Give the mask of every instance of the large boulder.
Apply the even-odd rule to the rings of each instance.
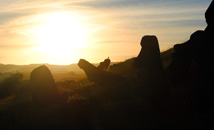
[[[53,103],[56,102],[56,101],[58,97],[58,91],[54,80],[52,75],[50,71],[47,67],[43,65],[37,68],[36,68],[31,72],[30,77],[32,93],[32,99],[34,103],[34,104],[39,105],[48,105]]]

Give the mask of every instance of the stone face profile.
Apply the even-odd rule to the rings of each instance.
[[[211,85],[214,79],[212,75],[214,72],[213,68],[214,64],[213,60],[214,53],[213,48],[214,40],[213,35],[214,37],[214,3],[213,0],[205,14],[207,25],[206,29],[204,31],[200,30],[193,33],[188,41],[184,43],[180,44],[176,44],[174,47],[175,52],[173,56],[172,62],[169,68],[170,72],[170,76],[169,79],[171,87],[179,87],[188,88],[189,92],[189,101],[191,108],[194,112],[195,118],[198,124],[203,123],[201,122],[206,122],[208,127],[209,122],[213,122],[214,112],[213,113],[214,107],[214,87]]]
[[[207,10],[205,14],[206,21],[208,26],[207,27],[205,31],[214,32],[214,15],[213,17],[214,13],[214,1],[212,1],[212,2]]]
[[[158,71],[162,69],[163,67],[162,68],[162,63],[160,57],[160,51],[158,41],[156,37],[157,36],[144,36],[141,41],[141,46],[142,48],[138,56],[135,61],[134,66],[137,68],[143,68],[147,70],[150,69],[148,70]]]
[[[106,71],[109,69],[109,66],[111,62],[109,58],[106,59],[102,62],[100,62],[100,65],[96,68]]]
[[[139,91],[143,94],[141,94],[145,99],[149,99],[148,101],[154,105],[155,104],[159,104],[159,108],[158,106],[155,106],[159,109],[161,109],[160,106],[164,104],[163,103],[161,104],[158,103],[158,101],[166,101],[166,98],[168,98],[168,87],[166,83],[166,77],[164,76],[162,62],[160,56],[160,52],[158,40],[156,36],[144,36],[141,41],[141,46],[142,48],[138,56],[135,60],[134,65],[134,67],[138,68],[139,72],[138,70],[139,85],[140,87]]]
[[[97,77],[93,75],[96,74],[96,71],[100,71],[101,70],[97,70],[97,68],[93,65],[87,61],[83,59],[80,59],[78,63],[78,66],[82,69],[83,69],[86,74],[87,77],[89,81],[93,81],[97,79],[94,79]]]
[[[122,76],[106,71],[103,70],[96,67],[87,61],[83,59],[80,59],[80,60],[78,64],[81,69],[83,69],[86,74],[89,81],[92,81],[99,84],[105,85],[107,84],[111,84],[122,81],[124,78]]]
[[[47,105],[53,103],[57,100],[58,96],[58,91],[56,87],[55,82],[52,75],[50,71],[47,67],[43,65],[37,68],[36,68],[31,72],[30,77],[32,93],[32,99],[34,103],[34,104],[39,105]]]

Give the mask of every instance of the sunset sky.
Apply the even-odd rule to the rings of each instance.
[[[204,15],[205,12],[212,0],[0,0],[0,63],[7,64],[22,64],[44,63],[64,65],[78,62],[81,57],[91,62],[97,63],[108,57],[113,61],[122,61],[129,58],[137,56],[141,48],[139,43],[143,35],[154,35],[158,36],[161,52],[173,46],[174,44],[183,42],[187,40],[191,34],[197,30],[203,30],[206,26]]]

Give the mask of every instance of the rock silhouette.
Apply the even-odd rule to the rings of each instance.
[[[43,65],[43,66],[36,68],[31,72],[30,77],[31,86],[32,92],[32,99],[34,103],[34,104],[39,105],[48,105],[53,103],[56,102],[56,101],[58,97],[58,91],[56,87],[55,82],[52,75],[50,71],[47,67]]]
[[[147,82],[148,78],[154,77],[156,76],[163,77],[163,69],[162,62],[160,56],[159,44],[156,36],[144,36],[142,39],[140,45],[141,43],[142,48],[137,58],[135,59],[134,66],[140,70],[138,75],[140,78],[144,83]]]
[[[182,44],[178,44],[174,46],[175,53],[173,56],[172,62],[169,67],[170,71],[170,75],[169,79],[171,87],[182,87],[188,88],[189,92],[190,105],[192,110],[195,117],[196,123],[198,127],[203,125],[202,129],[208,129],[213,122],[214,112],[214,87],[211,85],[214,78],[212,74],[214,73],[214,69],[213,68],[214,64],[212,60],[214,55],[213,48],[211,47],[214,42],[214,22],[213,18],[214,14],[214,3],[213,0],[205,14],[206,21],[208,25],[204,31],[200,30],[193,33],[188,41]]]
[[[142,98],[147,99],[148,99],[149,104],[158,109],[160,109],[166,106],[167,99],[169,95],[168,91],[168,87],[166,82],[166,78],[164,74],[162,63],[160,56],[160,52],[158,40],[156,36],[144,36],[141,41],[141,44],[142,48],[137,58],[135,59],[134,66],[139,69],[138,73],[139,83],[139,87],[140,87],[139,91],[141,92]]]
[[[83,69],[86,74],[89,81],[92,81],[96,83],[104,85],[120,82],[124,80],[125,79],[121,76],[107,71],[105,71],[96,67],[87,61],[83,59],[80,59],[80,60],[78,64],[81,69]]]
[[[208,26],[207,27],[205,30],[207,32],[211,35],[213,34],[210,34],[214,32],[214,16],[213,18],[214,10],[214,1],[212,1],[212,2],[208,8],[205,14],[206,21]]]
[[[135,61],[134,66],[137,68],[143,68],[146,70],[150,69],[148,70],[152,71],[150,70],[157,71],[161,71],[163,70],[162,63],[160,57],[160,51],[158,41],[156,36],[144,36],[141,41],[141,46],[142,48],[140,52]]]
[[[109,58],[106,59],[102,62],[100,62],[100,65],[96,68],[106,71],[109,69],[109,66],[111,62]]]
[[[132,86],[135,94],[140,99],[144,101],[136,103],[143,109],[145,104],[151,107],[152,114],[147,111],[149,120],[155,121],[164,117],[161,113],[167,114],[169,111],[170,117],[175,116],[175,125],[179,119],[185,119],[180,116],[188,116],[190,122],[188,127],[191,128],[209,129],[213,127],[214,118],[214,87],[212,87],[214,77],[212,76],[214,72],[213,65],[214,67],[214,62],[212,61],[214,54],[213,48],[211,47],[214,42],[214,4],[213,0],[205,14],[207,25],[206,30],[198,30],[191,35],[189,40],[181,44],[175,44],[171,64],[164,70],[160,56],[160,51],[157,36],[144,36],[141,41],[141,46],[142,48],[137,58],[133,59],[133,69],[137,69],[137,74],[129,75],[129,77],[136,77],[134,86]],[[97,68],[84,60],[80,60],[79,65],[85,72],[89,80],[102,84],[109,83],[108,86],[116,81],[112,80],[114,82],[109,82],[110,79],[114,79],[112,75],[107,74],[102,71],[104,67]],[[167,109],[173,104],[173,109],[180,109],[175,112]],[[117,69],[123,65],[117,65]],[[122,74],[117,76],[122,78]],[[125,66],[126,69],[131,68]],[[179,122],[184,124],[187,122]],[[121,92],[119,89],[117,93]],[[132,99],[134,102],[135,98]]]

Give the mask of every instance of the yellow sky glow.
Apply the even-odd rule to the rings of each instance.
[[[55,12],[51,13],[45,14],[39,17],[38,18],[44,22],[40,25],[38,25],[34,28],[33,33],[34,34],[36,39],[35,40],[38,44],[36,48],[38,52],[44,52],[42,53],[49,56],[47,57],[54,57],[52,61],[48,61],[54,64],[68,64],[71,62],[71,58],[69,61],[69,57],[75,57],[75,54],[77,54],[79,49],[86,48],[90,45],[87,44],[87,33],[85,28],[84,30],[84,23],[81,23],[77,16],[75,16],[68,12]]]
[[[46,1],[19,0],[15,1],[10,1],[2,0],[0,4],[2,7],[0,11],[0,63],[7,64],[24,64],[45,63],[63,65],[77,63],[81,57],[82,58],[94,63],[98,63],[108,57],[113,61],[122,61],[137,56],[141,48],[140,44],[141,38],[145,35],[156,35],[158,38],[161,52],[169,48],[173,47],[174,44],[183,42],[189,39],[189,37],[195,30],[202,30],[207,26],[204,17],[204,13],[210,2],[195,3],[193,7],[192,3],[184,4],[186,1],[159,2],[145,1],[140,1],[136,0],[130,1],[89,0],[73,1],[64,0],[60,1],[54,1],[50,0]]]

